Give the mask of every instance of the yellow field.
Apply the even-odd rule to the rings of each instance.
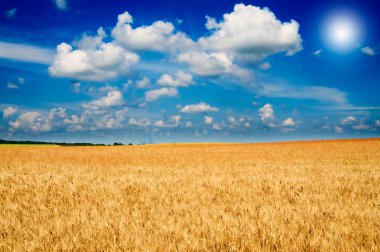
[[[101,251],[105,250],[172,251],[204,250],[218,251],[223,250],[264,251],[275,250],[298,251],[380,251],[380,139],[367,140],[280,143],[266,144],[243,144],[161,145],[110,147],[52,147],[48,146],[26,147],[0,147],[0,251],[31,250],[39,251],[78,250]]]

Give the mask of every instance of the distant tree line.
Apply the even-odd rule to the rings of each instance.
[[[112,144],[108,145],[104,144],[84,143],[76,143],[56,142],[49,142],[29,141],[21,141],[1,140],[0,138],[0,144],[13,144],[32,145],[50,145],[69,146],[113,146],[123,146],[124,144],[116,142]],[[134,145],[131,143],[127,144],[130,145]]]

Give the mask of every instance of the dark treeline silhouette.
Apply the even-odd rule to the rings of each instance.
[[[0,138],[0,144],[14,144],[33,145],[50,145],[69,146],[108,146],[110,145],[103,144],[85,143],[75,143],[57,142],[48,142],[30,141],[17,141],[1,140]],[[115,142],[113,145],[114,146],[122,146],[125,144]],[[127,144],[130,145],[132,145],[132,143]]]

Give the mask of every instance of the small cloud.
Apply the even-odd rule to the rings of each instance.
[[[176,88],[168,88],[164,87],[164,88],[152,90],[145,92],[145,98],[146,102],[152,102],[164,96],[169,97],[176,97],[178,94],[178,92]]]
[[[370,56],[372,56],[376,55],[376,53],[374,49],[367,46],[368,47],[365,47],[361,48],[362,53],[366,54]]]
[[[335,126],[334,129],[335,132],[341,134],[339,133],[343,133],[343,128],[339,126]]]
[[[144,77],[140,80],[137,80],[136,83],[136,87],[140,89],[145,89],[150,87],[151,83],[150,79],[146,77]]]
[[[209,112],[215,112],[219,111],[219,109],[215,107],[213,107],[203,102],[201,102],[197,104],[187,105],[180,109],[180,112],[185,113],[192,113]]]
[[[17,8],[13,8],[5,12],[6,17],[9,19],[14,18],[16,16]]]
[[[18,80],[19,84],[20,84],[24,85],[25,83],[25,78],[21,77],[19,77]]]
[[[353,124],[356,120],[356,118],[352,116],[348,116],[348,117],[342,119],[341,122],[342,125],[349,125]]]
[[[283,126],[288,127],[295,126],[295,123],[292,118],[289,118],[285,119],[282,123]]]
[[[272,122],[275,118],[273,107],[271,104],[268,103],[263,106],[263,107],[259,109],[259,115],[262,122],[264,124],[267,126],[272,127],[274,127],[274,125]]]
[[[19,86],[14,83],[10,82],[7,83],[7,88],[9,89],[13,89],[18,90],[19,88]]]
[[[362,121],[360,124],[352,126],[353,129],[356,130],[366,130],[370,128],[370,127],[369,125],[365,125]]]
[[[193,126],[191,121],[187,121],[189,122],[186,122],[185,127],[188,128],[192,128]]]
[[[380,127],[380,120],[376,120],[375,122],[375,126],[378,127]]]
[[[209,116],[204,116],[204,123],[208,125],[213,123],[214,120],[213,117]]]
[[[134,118],[130,118],[128,122],[128,125],[133,126],[144,127],[146,127],[152,124],[151,123],[147,118],[146,120],[145,118],[140,120]]]
[[[8,108],[4,109],[3,114],[3,118],[7,118],[13,115],[17,112],[17,108],[15,107],[6,107]]]
[[[123,97],[122,93],[120,91],[112,90],[108,92],[106,96],[100,98],[100,99],[87,103],[82,103],[82,105],[81,106],[87,109],[91,109],[96,110],[100,108],[108,107],[119,106],[124,104]]]
[[[159,85],[173,87],[186,87],[190,85],[193,81],[193,78],[191,74],[186,73],[182,71],[178,71],[174,76],[168,74],[164,74],[159,78],[158,83]]]
[[[66,0],[55,0],[55,3],[58,9],[61,10],[65,10],[67,9],[67,5]]]
[[[321,54],[323,50],[321,49],[318,50],[313,52],[313,55],[319,57]]]
[[[73,83],[72,84],[72,91],[77,94],[81,92],[81,83],[79,82],[75,82]]]
[[[271,64],[269,62],[265,62],[259,65],[260,70],[261,69],[264,70],[269,70],[271,68]]]

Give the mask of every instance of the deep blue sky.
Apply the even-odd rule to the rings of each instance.
[[[147,1],[115,0],[111,1],[59,0],[24,1],[20,0],[2,0],[0,7],[0,139],[13,139],[59,141],[125,142],[234,141],[274,141],[279,140],[372,137],[380,136],[380,46],[379,15],[380,3],[376,1],[233,1],[229,0],[209,1]],[[356,25],[356,30],[345,23],[325,37],[325,33],[341,15]],[[216,19],[206,29],[206,16]],[[359,36],[354,39],[346,38],[347,32]],[[343,41],[336,41],[343,29]],[[118,15],[123,14],[123,21],[118,21]],[[97,37],[98,27],[102,29]],[[56,47],[61,44],[60,51]]]

